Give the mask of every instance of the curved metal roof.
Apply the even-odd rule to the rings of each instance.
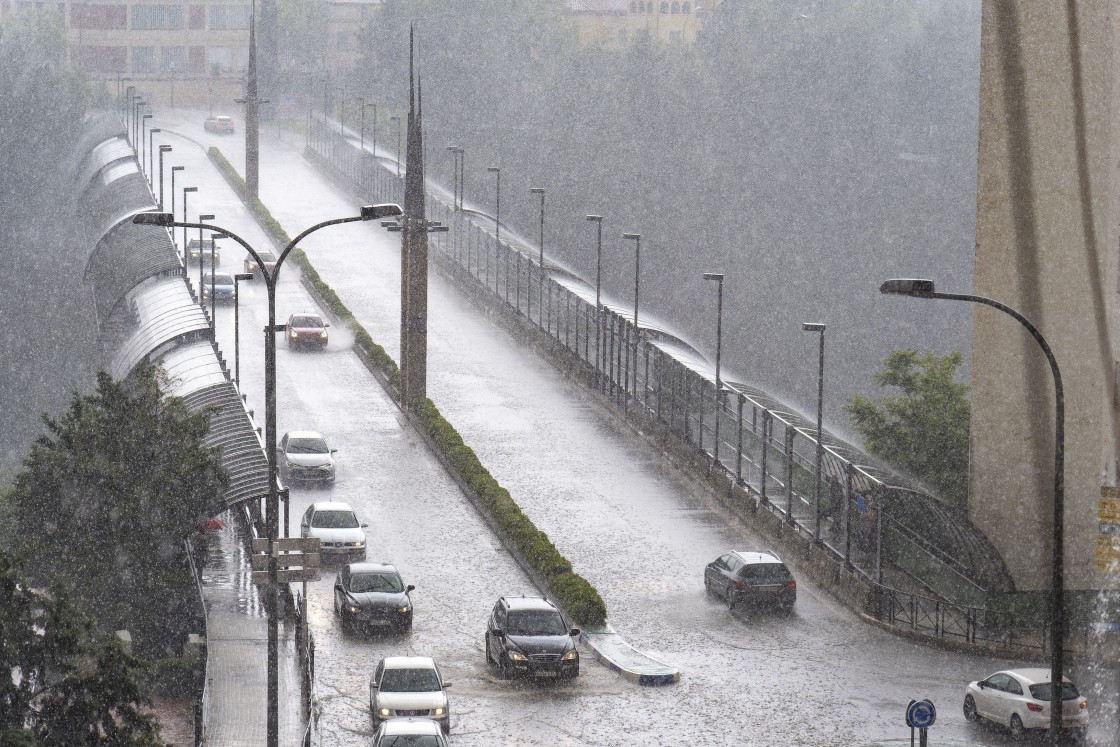
[[[152,278],[142,282],[127,294],[109,318],[103,330],[103,347],[111,357],[109,372],[116,380],[128,376],[136,365],[163,345],[181,338],[189,339],[209,334],[209,323],[203,311],[190,295],[182,277]]]
[[[117,162],[126,162],[135,166],[135,152],[122,133],[97,144],[83,161],[78,179],[78,183],[83,189],[87,189],[91,181],[99,172],[103,173],[102,179],[103,183],[108,183],[117,178],[104,175],[111,164],[114,170],[121,164]]]
[[[156,227],[136,225],[123,218],[99,240],[88,260],[85,276],[86,282],[92,285],[99,320],[107,319],[123,296],[138,284],[155,275],[182,275],[182,263],[172,244],[167,230]],[[186,288],[181,279],[179,285]]]

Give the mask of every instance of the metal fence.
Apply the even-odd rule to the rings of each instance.
[[[659,423],[670,435],[699,452],[763,508],[862,577],[875,591],[871,614],[886,623],[941,637],[958,637],[968,642],[995,641],[1019,648],[1041,646],[1045,637],[1036,625],[1029,633],[978,605],[990,592],[1011,590],[1010,578],[996,549],[965,517],[881,467],[849,444],[822,434],[821,495],[816,492],[817,427],[767,394],[742,383],[724,381],[718,393],[713,376],[698,368],[687,344],[619,306],[595,303],[594,287],[561,267],[541,263],[537,249],[498,237],[493,215],[457,207],[448,191],[428,183],[428,220],[441,222],[449,230],[430,234],[430,257],[454,275],[493,295],[497,302],[550,337],[586,370],[589,383],[631,417]],[[310,118],[307,146],[368,201],[401,201],[404,185],[395,160],[359,150],[357,139],[343,135],[338,126],[316,116]]]

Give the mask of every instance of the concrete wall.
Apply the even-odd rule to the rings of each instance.
[[[1033,321],[1053,348],[1064,379],[1066,414],[1065,564],[1067,589],[1098,588],[1105,580],[1095,574],[1093,560],[1100,486],[1116,484],[1117,439],[1114,361],[1117,296],[1117,156],[1115,118],[1116,89],[1114,0],[1084,0],[1074,3],[1021,0],[983,0],[977,229],[974,292],[1007,303]],[[1035,341],[1011,317],[990,308],[976,306],[973,331],[970,515],[1000,549],[1020,590],[1048,589],[1051,566],[1051,524],[1054,464],[1054,394],[1050,370]]]

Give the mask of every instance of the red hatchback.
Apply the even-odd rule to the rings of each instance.
[[[287,339],[289,348],[296,348],[302,346],[324,348],[328,342],[327,324],[318,314],[310,313],[299,313],[290,316],[287,323]]]

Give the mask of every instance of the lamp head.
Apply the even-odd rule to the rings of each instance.
[[[181,171],[185,169],[185,166],[179,165],[177,166],[173,166],[171,167],[171,171],[175,172],[176,171]]]
[[[156,133],[162,132],[162,128],[153,128],[149,129],[149,135]]]
[[[383,203],[385,204],[368,205],[362,206],[360,211],[362,221],[375,220],[402,215],[403,211],[400,205],[393,203]]]
[[[171,226],[174,222],[174,217],[172,213],[154,212],[142,212],[135,215],[132,220],[133,224],[146,225]]]
[[[704,273],[703,277],[706,280],[714,280],[722,283],[724,276],[722,273]]]
[[[487,171],[493,173],[497,173],[501,172],[499,167],[489,167],[488,166]]]
[[[215,218],[215,214],[200,214],[198,217],[200,222],[211,220]]]
[[[604,217],[600,215],[587,215],[586,218],[588,221],[592,221],[601,223]]]
[[[198,191],[198,187],[184,187],[183,190],[184,193],[193,193]]]
[[[142,119],[149,119],[154,117],[154,115],[149,113],[148,114],[144,114],[142,115]]]
[[[170,152],[174,149],[169,145],[164,144],[159,146],[159,152],[163,153]],[[158,129],[153,132],[160,132]]]
[[[455,153],[462,153],[464,149],[460,146],[456,145],[452,145],[447,147],[447,151],[448,150]]]
[[[636,240],[640,239],[640,234],[636,233],[623,233],[622,236],[625,239],[629,239]]]
[[[891,295],[903,295],[917,297],[930,297],[935,291],[935,285],[933,280],[925,279],[889,279],[880,286],[880,293]]]
[[[533,187],[529,189],[530,193],[544,195],[545,193],[545,188]]]
[[[234,275],[234,279],[237,281],[251,281],[254,277],[252,273],[239,273]]]
[[[803,331],[820,332],[824,332],[827,326],[823,323],[809,322],[804,322],[803,325]]]

